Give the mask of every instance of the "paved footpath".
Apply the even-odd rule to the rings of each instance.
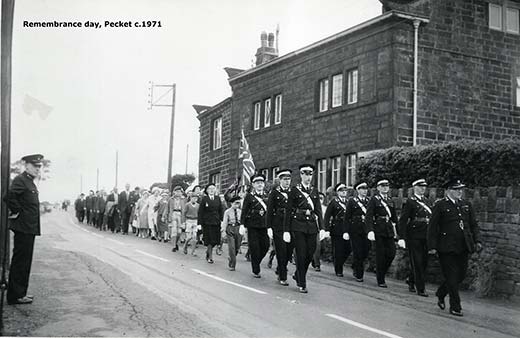
[[[172,252],[169,244],[103,232],[84,225],[78,225],[69,213],[55,211],[42,217],[44,234],[37,238],[29,291],[36,298],[32,305],[6,306],[4,315],[5,325],[4,336],[120,336],[143,337],[388,337],[392,338],[493,337],[520,337],[520,305],[500,300],[479,299],[466,292],[462,294],[465,317],[457,318],[436,308],[435,297],[424,298],[408,293],[406,285],[401,281],[389,280],[389,289],[383,290],[376,286],[374,275],[368,274],[364,284],[358,284],[348,276],[341,280],[334,276],[332,266],[324,265],[321,273],[311,271],[309,277],[309,295],[299,294],[295,286],[283,287],[276,284],[274,273],[263,265],[262,279],[252,279],[249,264],[240,256],[236,272],[226,271],[226,255],[215,257],[215,264],[209,265],[203,260],[203,248],[198,248],[199,258]],[[428,286],[428,292],[433,295],[433,286]]]

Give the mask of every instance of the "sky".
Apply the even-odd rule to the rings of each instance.
[[[279,55],[286,54],[381,14],[381,3],[377,0],[266,0],[262,1],[224,0],[16,0],[13,34],[11,158],[13,162],[26,154],[41,153],[52,162],[49,178],[40,183],[40,200],[50,202],[76,198],[80,191],[95,190],[99,171],[99,189],[109,190],[115,186],[116,150],[118,154],[118,186],[121,191],[125,184],[148,187],[155,182],[166,182],[168,161],[171,107],[149,107],[149,83],[168,85],[176,83],[173,174],[193,173],[198,175],[199,124],[193,104],[212,106],[232,95],[224,67],[250,69],[260,42],[261,31],[274,32],[279,24]],[[80,27],[60,28],[24,27],[24,22],[62,21],[71,22],[99,22],[102,28]],[[139,28],[133,22],[160,21],[161,27]],[[105,22],[132,22],[132,27],[105,27]],[[50,113],[42,115],[30,107],[39,107],[40,102]],[[169,103],[172,97],[167,95],[159,103]],[[155,88],[154,97],[161,95],[160,88]]]

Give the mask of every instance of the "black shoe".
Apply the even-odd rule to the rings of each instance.
[[[172,252],[174,252],[178,251],[178,248],[177,247],[173,247],[172,250]]]
[[[356,281],[359,282],[363,282],[364,281],[363,278],[356,278]]]
[[[253,273],[253,277],[256,278],[261,278],[261,275],[258,273]]]
[[[213,264],[214,263],[213,259],[209,259],[208,257],[207,261],[209,264]]]
[[[450,314],[454,315],[455,316],[463,317],[463,314],[461,310],[456,310],[450,309]]]
[[[320,266],[318,266],[314,268],[316,272],[320,272],[321,270]]]
[[[416,292],[416,288],[415,288],[414,284],[409,284],[408,287],[409,292],[415,293]]]
[[[20,298],[13,300],[15,301],[8,301],[8,304],[12,305],[17,304],[29,304],[33,302],[33,299],[25,296]]]
[[[302,293],[308,293],[308,290],[304,287],[299,287],[299,292]]]
[[[445,302],[443,298],[438,297],[438,299],[437,303],[438,307],[442,310],[445,310]]]
[[[339,277],[344,277],[343,273],[336,273],[336,276]]]
[[[285,280],[279,280],[279,284],[284,286],[288,286],[290,284]]]
[[[292,276],[293,280],[295,280],[297,284],[297,286],[299,286],[299,282],[297,277],[296,274],[293,274]]]
[[[428,297],[428,294],[424,291],[417,291],[417,294],[420,296],[424,297]]]
[[[378,283],[378,287],[384,288],[388,288],[387,287],[386,283]]]

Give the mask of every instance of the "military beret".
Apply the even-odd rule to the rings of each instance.
[[[292,171],[289,169],[284,169],[282,170],[277,173],[277,177],[280,178],[287,177],[291,177]]]
[[[448,181],[445,185],[445,189],[460,189],[464,187],[466,187],[465,186],[460,179],[455,179]]]
[[[254,183],[258,181],[260,181],[265,182],[265,178],[266,179],[264,175],[262,174],[256,174],[251,177],[251,182]]]
[[[356,191],[358,189],[368,189],[368,184],[365,182],[362,182],[358,183],[355,187]]]
[[[425,179],[419,179],[415,181],[412,184],[412,186],[427,186],[427,183]]]
[[[335,191],[346,190],[347,190],[347,186],[343,183],[340,183],[336,184],[336,185],[334,189]]]
[[[43,161],[44,156],[40,154],[35,154],[31,155],[27,155],[21,158],[24,162],[33,164],[34,165],[41,165],[43,164],[42,159]]]

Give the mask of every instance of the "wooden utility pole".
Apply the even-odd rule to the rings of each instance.
[[[186,176],[188,172],[188,158],[189,148],[189,144],[187,144],[186,147],[186,158],[185,171]]]
[[[114,188],[117,188],[118,184],[118,152],[116,149],[116,155],[115,172],[115,184]]]
[[[99,168],[97,168],[97,172],[96,183],[96,191],[99,191]]]

